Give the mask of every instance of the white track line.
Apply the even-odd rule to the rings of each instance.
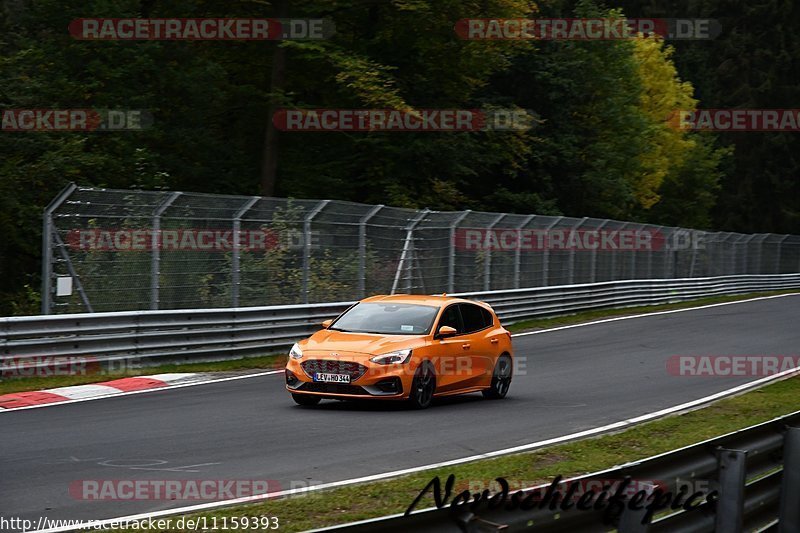
[[[650,312],[611,318],[562,326],[527,332],[513,334],[512,337],[519,337],[599,324],[631,319],[648,317],[717,307],[790,296],[800,296],[800,292],[778,295],[759,297],[743,300],[670,310]],[[63,402],[44,404],[8,409],[0,409],[0,414],[8,412],[49,407],[56,407],[73,403],[98,400],[123,396],[169,390],[200,385],[205,385],[234,380],[261,377],[267,375],[282,374],[284,370],[274,370],[244,375],[179,384],[167,387],[125,392],[98,397],[71,400]],[[144,375],[139,377],[153,377]]]
[[[410,468],[311,486],[259,495],[194,505],[97,521],[91,524],[98,527],[126,521],[130,522],[173,515],[205,511],[234,505],[257,502],[275,498],[376,481],[479,460],[528,451],[624,429],[634,425],[664,417],[668,415],[695,409],[720,399],[745,392],[771,382],[788,378],[798,374],[799,369],[790,369],[780,373],[762,378],[706,397],[654,412],[599,427],[545,440],[461,458]],[[520,334],[527,335],[619,320],[643,317],[733,304],[792,295],[786,294],[703,306],[699,307],[621,317]],[[58,533],[78,530],[71,526],[66,527],[37,530],[38,533]],[[234,378],[239,379],[247,376]]]

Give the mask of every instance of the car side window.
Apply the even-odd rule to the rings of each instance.
[[[463,332],[463,327],[460,314],[457,305],[451,305],[445,309],[437,326],[437,330],[443,326],[449,326],[455,328],[459,334]]]
[[[460,309],[464,324],[464,333],[470,333],[484,329],[489,326],[491,322],[487,323],[486,317],[483,313],[484,309],[476,305],[470,304],[460,304]]]

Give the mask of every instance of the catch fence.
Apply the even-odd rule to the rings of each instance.
[[[43,224],[43,267],[42,314],[140,310],[241,307],[347,301],[378,293],[443,293],[487,291],[624,280],[661,279],[800,272],[800,236],[711,232],[602,219],[465,211],[418,210],[340,201],[213,195],[181,192],[95,189],[70,185],[46,208]]]

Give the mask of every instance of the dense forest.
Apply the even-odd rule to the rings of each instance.
[[[0,109],[78,108],[147,110],[154,122],[139,132],[0,132],[0,315],[37,312],[43,207],[69,182],[90,186],[339,199],[400,206],[602,217],[730,231],[800,233],[800,134],[791,132],[699,132],[673,128],[666,119],[677,109],[756,108],[795,109],[800,101],[800,6],[789,0],[679,0],[671,2],[468,0],[3,0],[0,10]],[[82,17],[322,17],[334,21],[336,30],[331,39],[284,41],[84,41],[69,36],[69,22]],[[534,128],[524,131],[439,132],[284,132],[273,127],[272,113],[286,108],[489,109],[494,107],[533,110],[538,118]],[[671,41],[655,37],[598,41],[464,40],[455,35],[455,22],[470,17],[648,17],[717,19],[723,32],[714,39]]]

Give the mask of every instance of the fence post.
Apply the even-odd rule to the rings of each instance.
[[[636,259],[639,252],[638,248],[635,247],[630,253],[630,279],[638,279],[636,275]],[[640,232],[645,226],[645,224],[640,224],[638,228],[633,232]],[[638,240],[639,235],[634,233],[634,242],[635,244]]]
[[[414,227],[431,211],[426,208],[419,212],[407,225],[405,229],[406,233],[406,236],[401,254],[390,294],[395,294],[406,262],[409,251],[412,245]],[[410,284],[410,278],[406,286],[408,288]]]
[[[542,260],[543,261],[542,266],[543,274],[542,286],[549,286],[549,246],[550,238],[549,231],[553,228],[565,217],[560,216],[544,229],[544,240],[543,238],[544,248]]]
[[[653,278],[652,268],[653,266],[653,257],[655,252],[654,247],[654,242],[653,237],[661,236],[663,238],[661,231],[663,228],[663,226],[657,226],[653,231],[650,242],[650,249],[648,255],[646,276],[648,280]],[[666,244],[665,240],[663,240],[664,244],[662,246]]]
[[[690,278],[694,277],[695,269],[697,260],[698,250],[698,246],[696,245],[698,241],[694,236],[699,232],[695,230],[690,230],[690,245],[692,248],[692,254],[690,266],[689,276]],[[702,232],[704,236],[707,233]]]
[[[530,215],[525,218],[521,224],[517,226],[517,233],[514,268],[514,288],[520,288],[521,260],[521,253],[522,249],[521,242],[521,232],[535,217],[535,215]]]
[[[160,285],[159,281],[160,275],[160,255],[161,241],[160,237],[161,221],[161,216],[174,202],[183,193],[179,192],[173,192],[163,203],[154,210],[152,223],[151,246],[151,280],[150,309],[155,310],[159,309],[159,293]]]
[[[769,234],[764,234],[758,243],[757,256],[757,272],[754,274],[763,274],[765,269],[762,268],[763,251],[764,243],[769,236]]]
[[[775,273],[780,275],[781,271],[781,264],[782,250],[785,242],[791,235],[785,235],[778,243],[777,251],[776,264]]]
[[[466,210],[458,215],[456,218],[451,224],[449,229],[450,233],[449,253],[448,262],[448,288],[446,292],[451,293],[455,292],[455,259],[456,261],[455,248],[456,232],[459,224],[471,213],[471,210]]]
[[[617,275],[615,271],[617,262],[617,255],[618,251],[614,251],[610,251],[611,273],[611,280],[614,281],[623,279],[621,275]],[[622,232],[630,223],[625,221],[622,226],[616,229],[617,232]]]
[[[746,468],[746,451],[719,448],[718,452],[719,498],[716,509],[715,528],[715,533],[741,533],[743,528],[744,495]]]
[[[784,437],[782,483],[780,497],[778,533],[791,533],[800,531],[800,492],[800,428],[789,427]]]
[[[68,272],[74,281],[76,288],[87,311],[91,313],[94,312],[93,308],[84,289],[79,276],[76,271],[68,254],[65,249],[65,245],[58,233],[54,232],[52,235],[55,241],[61,256],[67,267]]]
[[[575,247],[573,246],[570,250],[569,260],[568,265],[568,284],[574,284],[575,257]],[[588,217],[584,217],[579,221],[570,229],[570,233],[578,231],[581,226],[585,223]]]
[[[359,298],[364,298],[366,293],[366,228],[367,222],[381,210],[384,206],[382,203],[374,207],[365,214],[359,221],[359,258],[358,291]]]
[[[483,281],[484,291],[490,291],[491,273],[491,245],[485,250],[484,261],[484,283]],[[499,214],[487,228],[487,233],[492,231],[497,224],[508,215],[506,214]],[[488,238],[485,242],[492,242]]]
[[[241,225],[241,219],[261,197],[250,197],[235,215],[233,221],[233,241],[231,278],[232,278],[231,292],[232,300],[232,307],[239,307],[240,278],[240,257],[241,241],[240,237]]]
[[[303,233],[304,237],[303,248],[303,274],[302,283],[303,303],[308,305],[309,301],[310,258],[311,246],[311,225],[314,218],[331,200],[323,200],[316,205],[306,216],[304,220],[304,228]]]
[[[56,198],[51,201],[45,209],[43,216],[42,253],[42,278],[41,301],[41,314],[45,315],[50,314],[52,302],[52,265],[53,255],[52,251],[53,237],[53,220],[52,215],[63,203],[78,187],[74,183],[70,183],[60,192]]]
[[[594,248],[592,251],[590,259],[590,283],[596,282],[597,275],[597,257],[598,249],[600,245],[599,243],[602,242],[602,229],[609,221],[608,219],[604,219],[602,223],[596,228],[598,235],[599,242],[598,243],[598,247]]]

